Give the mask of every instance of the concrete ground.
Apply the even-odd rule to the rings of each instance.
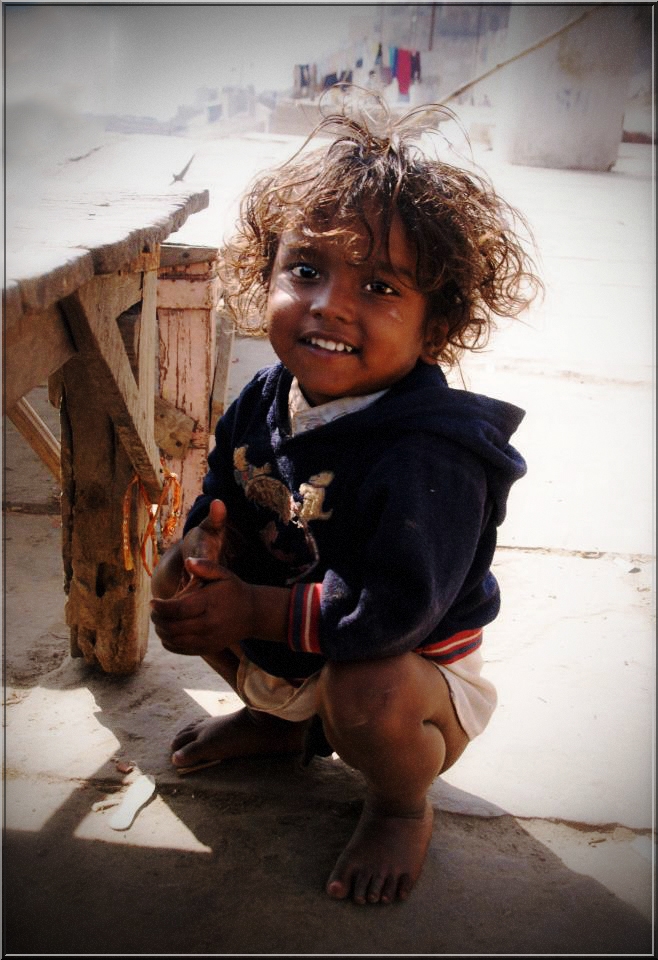
[[[127,679],[105,676],[68,657],[55,484],[5,420],[5,748],[4,945],[6,955],[45,954],[272,955],[653,955],[655,723],[653,460],[654,456],[654,271],[652,147],[623,143],[617,167],[605,174],[505,166],[492,150],[479,157],[503,194],[523,208],[535,230],[547,292],[522,322],[503,325],[488,351],[462,363],[468,388],[515,402],[528,412],[515,440],[528,461],[529,475],[514,488],[495,564],[503,595],[502,613],[486,633],[484,656],[501,703],[488,729],[431,791],[437,820],[425,870],[408,904],[361,908],[331,901],[322,893],[326,877],[358,818],[363,786],[357,774],[335,759],[316,760],[304,771],[294,760],[236,761],[180,779],[169,766],[168,744],[175,730],[200,714],[231,711],[237,698],[204,664],[164,652],[154,634],[141,670]],[[198,145],[194,186],[217,182],[214,206],[184,227],[177,239],[208,243],[252,168],[289,151],[291,138],[248,137]],[[155,780],[155,793],[127,830],[109,824],[130,784],[145,774]],[[233,358],[230,396],[271,356],[267,342],[238,340]],[[45,418],[57,422],[41,387],[30,397]]]

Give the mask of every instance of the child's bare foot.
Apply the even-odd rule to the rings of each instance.
[[[352,898],[355,903],[389,903],[397,899],[406,900],[420,874],[432,834],[433,810],[428,801],[424,810],[416,815],[396,816],[379,813],[367,799],[360,820],[350,841],[338,861],[327,883],[326,892],[335,899]]]
[[[307,724],[290,722],[265,714],[254,714],[246,707],[233,714],[207,718],[193,722],[178,732],[171,744],[172,754],[171,761],[180,774],[213,765],[229,758],[257,755],[299,753],[302,749]]]

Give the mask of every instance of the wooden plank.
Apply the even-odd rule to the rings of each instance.
[[[48,427],[26,399],[22,398],[7,411],[7,415],[17,429],[53,475],[57,482],[61,484],[61,446]]]
[[[216,259],[218,252],[218,248],[198,245],[180,244],[166,242],[161,245],[160,264],[161,269],[174,266],[180,266],[195,263],[207,263]]]
[[[82,284],[94,276],[93,259],[88,251],[62,243],[58,237],[50,240],[45,239],[35,230],[20,231],[16,238],[17,231],[8,230],[6,276],[16,284],[24,310],[34,312],[43,311],[62,298],[69,295]]]
[[[76,345],[91,374],[95,390],[101,394],[133,465],[153,501],[157,501],[162,485],[162,469],[153,434],[153,408],[145,398],[148,390],[152,401],[154,391],[144,385],[143,394],[135,380],[115,318],[141,299],[141,275],[97,277],[61,303],[72,330]],[[143,308],[141,327],[145,326]]]
[[[7,278],[18,286],[24,309],[41,310],[72,293],[94,275],[115,273],[142,255],[152,253],[157,245],[182,226],[190,215],[207,207],[209,203],[208,191],[174,194],[142,195],[124,191],[65,191],[66,183],[49,185],[50,192],[32,197],[29,203],[21,204],[14,196],[7,207]],[[57,224],[53,230],[48,224]]]
[[[148,435],[147,440],[158,457],[157,470],[161,470],[159,454],[155,443],[154,430],[154,402],[156,386],[156,362],[158,347],[157,318],[157,288],[158,284],[157,269],[143,273],[142,305],[139,335],[138,372],[137,380],[140,402],[140,413],[142,420],[148,427]]]
[[[50,405],[59,410],[61,405],[63,390],[63,377],[61,368],[52,373],[48,378],[48,398]]]
[[[117,322],[124,346],[134,376],[137,381],[139,374],[139,344],[142,306],[141,302],[131,307],[117,318]]]
[[[229,315],[225,312],[220,312],[217,319],[217,345],[216,358],[212,389],[210,400],[209,423],[210,430],[213,431],[216,423],[223,413],[226,407],[230,366],[232,354],[235,326]]]
[[[181,486],[181,517],[171,539],[181,536],[184,520],[201,488],[203,478],[207,470],[207,458],[209,443],[209,401],[214,361],[216,316],[215,309],[164,309],[159,307],[160,364],[159,383],[161,396],[195,421],[197,427],[184,454],[165,458],[169,469],[178,475]],[[186,282],[183,277],[179,283],[183,288]]]
[[[102,228],[105,233],[110,232],[110,238],[105,242],[101,234],[82,238],[82,244],[88,248],[94,263],[94,269],[97,274],[114,272],[143,253],[148,252],[182,226],[190,215],[207,207],[209,203],[208,190],[196,194],[144,196],[131,194],[113,195],[110,212],[103,219]]]
[[[217,303],[220,293],[219,281],[215,278],[209,282],[206,278],[198,279],[193,275],[185,279],[185,284],[181,282],[182,278],[174,279],[160,278],[158,286],[158,306],[162,308],[179,309],[212,309]]]
[[[173,458],[180,458],[184,456],[193,439],[197,422],[191,417],[179,410],[171,403],[156,395],[155,400],[155,421],[154,425],[155,439],[159,449]]]
[[[52,305],[42,312],[11,313],[5,317],[4,338],[4,349],[5,365],[4,376],[3,409],[7,410],[34,387],[39,385],[76,353],[76,349],[63,315],[57,305]]]

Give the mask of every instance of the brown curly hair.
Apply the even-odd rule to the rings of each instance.
[[[364,232],[369,241],[363,260],[370,258],[378,234],[389,238],[393,216],[398,215],[417,256],[416,285],[429,298],[426,333],[429,356],[450,367],[464,351],[484,348],[497,317],[515,317],[531,302],[542,286],[524,242],[532,237],[523,216],[499,197],[486,177],[442,161],[428,151],[442,121],[456,118],[447,108],[433,104],[416,108],[396,120],[383,99],[374,93],[345,91],[342,110],[327,113],[297,153],[282,165],[257,177],[243,199],[236,233],[222,251],[220,261],[225,303],[240,332],[247,334],[266,334],[265,311],[270,277],[280,238],[285,230],[296,228],[308,235],[340,237],[352,246]],[[326,138],[319,148],[308,150],[320,138]]]

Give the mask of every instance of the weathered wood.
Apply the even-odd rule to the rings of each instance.
[[[8,230],[6,274],[16,283],[19,290],[23,310],[27,312],[41,312],[72,292],[94,275],[93,259],[88,251],[77,249],[53,240],[31,242],[30,238],[38,236],[37,230],[26,230],[21,244],[11,237],[15,231]]]
[[[5,333],[5,408],[14,407],[29,390],[48,378],[50,400],[60,408],[63,554],[67,600],[66,616],[71,628],[71,652],[111,673],[131,673],[143,658],[147,646],[150,582],[139,557],[139,541],[147,526],[150,513],[142,495],[144,488],[152,501],[158,500],[162,487],[161,457],[154,438],[157,324],[156,303],[160,242],[182,227],[189,215],[208,206],[208,191],[144,195],[134,192],[132,170],[125,180],[130,189],[110,188],[130,165],[130,157],[115,157],[113,165],[105,155],[96,172],[96,188],[89,189],[89,179],[62,168],[34,179],[29,192],[13,187],[6,200],[6,280],[3,300]],[[123,548],[123,508],[127,490],[130,512],[131,570],[126,570]],[[56,449],[38,424],[30,420],[28,440],[50,447],[50,465],[53,470]],[[144,486],[138,490],[136,474]]]
[[[159,383],[161,396],[191,417],[197,423],[189,446],[183,454],[166,457],[167,467],[178,476],[181,484],[181,517],[172,537],[180,536],[185,517],[200,490],[206,470],[210,436],[209,408],[214,374],[217,310],[220,293],[215,250],[211,260],[169,266],[160,270],[158,287],[159,351]]]
[[[207,207],[209,203],[208,190],[196,194],[145,196],[127,194],[112,198],[112,209],[119,230],[124,237],[119,245],[114,237],[109,242],[90,248],[96,273],[114,272],[143,252],[147,252],[181,227],[190,215]],[[125,224],[128,218],[140,226],[134,226],[129,235],[125,237]]]
[[[149,245],[149,249],[144,251],[132,260],[121,267],[116,271],[112,271],[120,274],[131,273],[142,273],[159,269],[159,257],[160,245],[156,243]]]
[[[5,285],[2,292],[3,315],[6,324],[8,317],[17,318],[22,312],[22,304],[19,285],[13,280],[8,280]]]
[[[162,484],[162,470],[159,456],[153,435],[153,389],[149,390],[145,383],[141,390],[134,378],[118,326],[114,320],[142,297],[142,276],[136,275],[97,277],[61,303],[78,349],[92,375],[96,391],[102,395],[107,410],[134,466],[153,501],[157,500]],[[154,319],[150,320],[151,334],[145,333],[149,325],[146,320],[147,312],[155,313],[154,295],[150,293],[148,312],[146,296],[142,306],[140,341],[142,337],[154,338]],[[149,377],[145,366],[144,377]],[[140,364],[140,380],[143,371]]]
[[[215,260],[218,252],[216,247],[198,246],[166,242],[161,245],[160,268],[188,265],[194,263],[200,263],[207,264]]]
[[[217,336],[216,359],[210,403],[210,429],[214,430],[214,426],[225,410],[228,388],[229,375],[235,328],[234,324],[227,312],[221,311],[218,316],[217,327]]]
[[[15,197],[8,203],[6,248],[7,252],[6,277],[17,285],[23,309],[40,311],[71,294],[95,274],[115,273],[140,256],[152,252],[159,243],[182,226],[190,215],[209,206],[208,191],[188,194],[142,195],[125,192],[92,191],[85,193],[78,188],[72,193],[63,180],[61,184],[53,181],[36,196],[25,204],[18,204]],[[56,224],[56,230],[49,230],[46,224]]]
[[[180,458],[184,456],[193,439],[196,426],[196,420],[179,410],[171,403],[156,395],[155,400],[155,422],[154,429],[156,442],[160,450],[173,458]]]
[[[7,416],[59,483],[61,482],[61,446],[48,427],[26,399],[22,398],[15,403],[7,412]]]
[[[213,309],[218,297],[218,282],[204,277],[199,278],[191,273],[185,280],[184,284],[180,283],[183,278],[173,279],[160,279],[158,286],[158,307],[166,309]]]
[[[66,323],[56,304],[39,313],[29,312],[11,312],[5,315],[4,334],[4,354],[5,358],[4,373],[3,409],[7,410],[33,388],[44,382],[48,376],[74,355],[76,351]]]
[[[137,382],[139,371],[139,343],[142,305],[141,302],[134,305],[120,315],[117,319],[117,323],[131,368],[134,376]]]
[[[146,427],[146,432],[141,434],[143,440],[157,457],[156,469],[158,482],[162,482],[162,469],[160,463],[160,456],[155,443],[154,430],[154,404],[156,385],[156,358],[158,345],[157,322],[157,287],[158,281],[157,270],[153,269],[143,274],[142,305],[139,329],[139,342],[137,383],[139,394],[141,423]]]
[[[181,520],[173,537],[180,535],[184,518],[201,489],[202,480],[206,472],[209,435],[208,412],[215,344],[215,318],[213,310],[185,310],[159,309],[160,367],[159,383],[161,396],[191,417],[197,424],[189,445],[183,456],[165,457],[168,468],[178,475],[181,485]]]
[[[116,431],[94,372],[84,359],[72,358],[63,369],[63,395],[60,411],[62,443],[62,528],[66,595],[66,619],[71,631],[71,654],[114,674],[129,674],[139,665],[147,649],[149,618],[150,583],[139,559],[138,533],[145,530],[148,511],[132,482],[134,468]],[[131,501],[130,536],[135,569],[125,570],[123,551],[123,501],[128,489]]]
[[[61,403],[63,392],[63,378],[61,368],[51,374],[48,378],[47,386],[48,388],[48,398],[50,405],[59,410]]]

